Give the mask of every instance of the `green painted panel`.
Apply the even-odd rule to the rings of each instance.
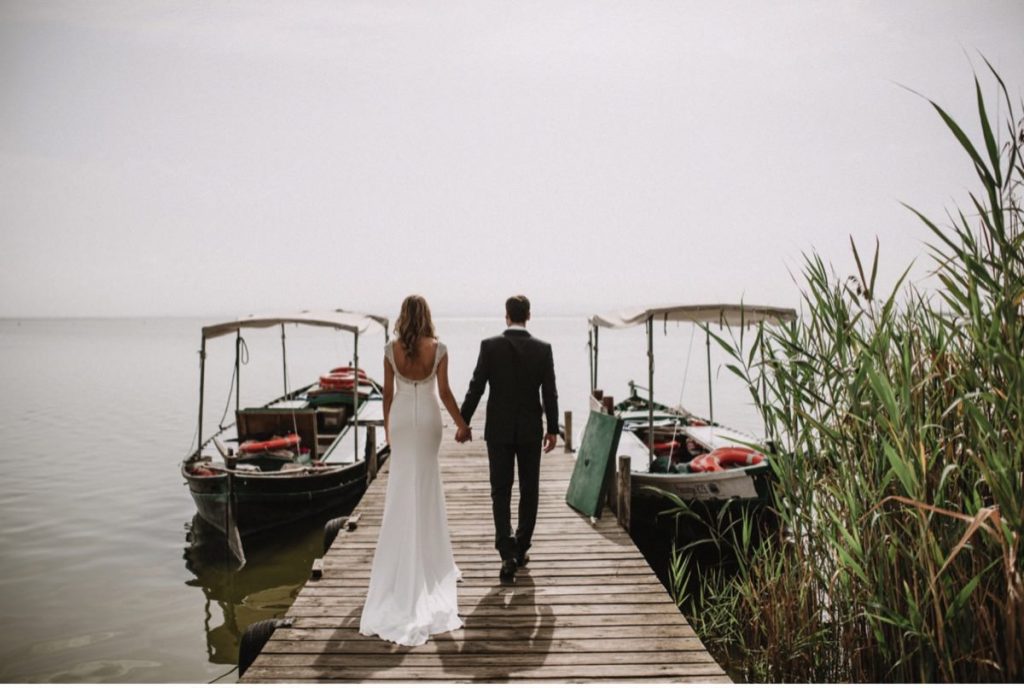
[[[584,433],[566,496],[566,503],[587,516],[600,516],[609,484],[614,474],[614,458],[623,426],[622,419],[607,414],[591,411]]]

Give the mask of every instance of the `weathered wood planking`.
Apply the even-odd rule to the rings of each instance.
[[[498,581],[499,560],[493,542],[486,449],[482,439],[463,445],[455,444],[451,427],[443,439],[440,457],[455,558],[464,576],[459,585],[459,605],[466,626],[458,631],[434,636],[425,645],[409,648],[358,634],[358,626],[382,513],[388,471],[387,464],[354,511],[362,514],[356,531],[342,531],[323,558],[323,578],[306,584],[289,610],[294,626],[277,630],[241,682],[508,682],[728,682],[728,677],[706,651],[638,550],[610,513],[594,524],[565,505],[565,495],[573,467],[573,456],[557,450],[543,457],[539,516],[529,566],[518,573],[516,584],[504,585]]]

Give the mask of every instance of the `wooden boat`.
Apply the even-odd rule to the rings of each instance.
[[[764,501],[770,497],[770,485],[773,475],[770,460],[754,448],[765,445],[763,439],[715,421],[711,377],[709,325],[762,327],[792,321],[796,316],[795,310],[764,306],[717,304],[713,305],[674,305],[649,308],[628,312],[591,316],[589,341],[592,408],[613,413],[624,420],[623,430],[615,456],[629,455],[631,460],[631,489],[633,498],[659,499],[658,490],[676,495],[686,503],[695,503],[734,500]],[[654,366],[653,333],[655,323],[668,321],[704,324],[707,339],[709,418],[703,418],[680,406],[670,406],[654,401]],[[631,381],[628,398],[615,405],[607,405],[597,383],[599,328],[627,328],[641,325],[647,328],[648,358],[648,383],[645,397],[637,392],[643,388]]]
[[[368,477],[368,458],[383,461],[387,454],[383,433],[374,430],[383,423],[383,402],[381,386],[359,369],[358,346],[360,334],[373,327],[383,327],[387,341],[387,318],[338,310],[326,312],[247,317],[203,327],[200,374],[199,427],[197,437],[202,438],[206,347],[208,339],[234,334],[236,338],[233,388],[235,392],[235,423],[225,426],[199,443],[199,447],[181,463],[181,470],[202,519],[227,536],[230,548],[244,565],[241,537],[302,519],[358,498],[365,489]],[[353,334],[355,345],[352,366],[327,371],[319,380],[288,391],[285,325],[292,324],[328,328]],[[285,393],[261,407],[239,408],[238,380],[243,329],[281,327]]]

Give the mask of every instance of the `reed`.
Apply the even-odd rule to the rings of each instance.
[[[737,519],[700,517],[678,502],[678,518],[705,518],[708,540],[684,545],[673,557],[670,576],[677,599],[711,649],[729,661],[735,675],[758,682],[1024,681],[1024,588],[1021,540],[1024,523],[1024,263],[1022,228],[1024,126],[999,75],[988,65],[1000,95],[993,116],[975,78],[981,140],[974,142],[938,104],[931,103],[970,161],[981,185],[967,210],[957,210],[942,225],[913,210],[933,234],[928,249],[939,287],[927,290],[901,279],[883,294],[877,284],[879,247],[868,264],[851,242],[858,273],[846,279],[836,276],[818,254],[805,256],[801,318],[789,326],[728,338],[711,333],[732,359],[729,369],[746,383],[774,441],[765,446],[778,475],[774,512],[780,526],[764,537],[755,538],[750,514]],[[709,543],[728,551],[737,564],[729,574],[692,568],[691,548]]]

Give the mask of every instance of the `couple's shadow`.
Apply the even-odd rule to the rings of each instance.
[[[538,603],[534,581],[528,571],[521,570],[516,574],[516,583],[492,585],[463,616],[464,626],[460,631],[434,636],[436,640],[444,642],[438,655],[445,672],[454,679],[467,678],[488,681],[498,681],[545,664],[552,644],[556,617],[550,605]]]

